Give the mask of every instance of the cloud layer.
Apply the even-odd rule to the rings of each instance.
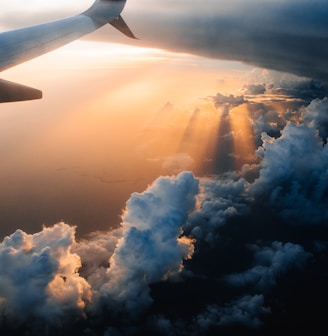
[[[244,2],[239,0],[229,1],[221,1],[207,0],[200,3],[196,0],[186,1],[157,1],[155,7],[153,1],[143,0],[138,6],[128,3],[124,15],[137,36],[141,38],[141,43],[145,45],[194,54],[212,58],[235,60],[262,67],[296,74],[313,78],[317,78],[327,81],[327,61],[328,51],[327,46],[328,30],[327,23],[328,5],[322,0],[311,2],[299,0],[278,3],[272,0],[263,2],[256,0]]]
[[[219,111],[218,118],[231,119],[238,108],[248,107],[248,117],[259,146],[255,152],[257,158],[239,169],[197,178],[190,172],[183,172],[175,176],[159,177],[143,193],[133,193],[127,202],[120,227],[107,232],[95,232],[79,242],[75,238],[76,228],[61,222],[32,235],[19,230],[4,239],[0,246],[1,269],[0,274],[0,330],[3,335],[39,334],[49,335],[78,333],[82,335],[143,335],[147,333],[162,335],[200,335],[275,332],[282,326],[286,330],[306,330],[315,324],[320,326],[324,320],[325,289],[327,265],[327,163],[326,122],[327,101],[320,86],[312,86],[312,93],[318,92],[318,98],[312,100],[304,92],[305,82],[300,86],[291,78],[288,82],[272,75],[272,82],[250,84],[243,89],[244,96],[225,96],[220,93],[210,98]]]

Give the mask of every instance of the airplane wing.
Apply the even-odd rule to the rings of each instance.
[[[96,30],[108,23],[116,28],[129,37],[134,38],[135,37],[120,15],[125,6],[126,0],[95,0],[92,6],[84,12],[78,15],[68,18],[51,22],[0,33],[0,72],[39,56],[60,47]],[[42,97],[42,92],[36,89],[4,80],[0,80],[0,103],[26,100],[39,99]]]

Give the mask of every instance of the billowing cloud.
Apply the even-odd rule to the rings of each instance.
[[[327,142],[328,132],[328,98],[326,97],[322,99],[317,98],[312,101],[305,109],[304,114],[304,122],[309,124],[313,127],[319,131],[320,136],[324,142]]]
[[[250,188],[252,194],[256,197],[263,197],[267,199],[268,204],[275,209],[285,218],[297,223],[321,223],[328,218],[326,193],[328,189],[327,168],[328,157],[327,146],[323,144],[315,128],[289,123],[283,130],[279,138],[275,139],[263,133],[262,137],[263,145],[257,150],[257,154],[263,158],[261,162],[260,176]]]
[[[195,196],[198,192],[198,182],[191,173],[180,173],[176,179],[160,178],[147,190],[142,194],[134,193],[127,203],[127,210],[123,217],[123,236],[109,261],[110,266],[106,274],[106,283],[99,289],[98,298],[106,304],[105,300],[112,301],[116,309],[122,308],[124,313],[137,314],[152,302],[149,290],[149,284],[169,278],[179,273],[183,267],[182,261],[191,257],[193,253],[193,241],[182,235],[182,227],[186,221],[189,213],[195,208]]]
[[[85,279],[79,276],[78,270],[81,266],[80,256],[71,252],[71,247],[74,241],[75,228],[60,223],[50,228],[45,228],[39,233],[30,235],[18,230],[10,236],[5,238],[0,245],[0,258],[2,267],[0,273],[0,304],[1,320],[4,325],[8,323],[18,328],[25,324],[33,324],[42,335],[50,327],[56,328],[66,321],[67,314],[75,314],[79,316],[86,305],[92,298],[92,292],[90,286]]]
[[[200,208],[191,215],[186,226],[191,232],[191,234],[197,238],[210,242],[212,241],[219,228],[225,224],[229,218],[245,214],[249,211],[247,203],[245,200],[245,190],[247,183],[243,178],[237,179],[235,180],[229,176],[220,180],[210,179],[201,179],[201,185],[202,191],[199,197],[200,203]]]
[[[79,243],[75,242],[75,228],[63,223],[59,223],[38,233],[31,235],[19,230],[4,239],[0,246],[0,257],[2,268],[0,272],[0,330],[21,331],[27,328],[33,334],[45,334],[50,327],[56,332],[60,327],[73,320],[83,324],[83,319],[86,315],[106,317],[108,329],[119,312],[123,321],[130,316],[136,316],[151,304],[150,284],[172,278],[176,280],[183,269],[183,260],[191,258],[194,251],[193,240],[183,235],[182,228],[190,212],[194,210],[198,188],[198,180],[189,172],[183,172],[175,178],[161,177],[142,194],[134,193],[129,200],[123,217],[122,228],[105,233],[96,233]]]
[[[109,264],[109,260],[114,252],[119,239],[122,237],[122,228],[119,228],[114,230],[114,229],[107,232],[94,232],[88,235],[87,238],[80,241],[72,246],[72,251],[78,255],[83,261],[81,273],[88,281],[93,283],[93,287],[95,288],[99,287],[95,284],[98,277],[98,273],[107,268]]]

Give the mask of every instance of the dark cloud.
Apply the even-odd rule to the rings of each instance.
[[[327,85],[326,85],[319,81],[302,77],[293,76],[285,74],[278,73],[270,70],[267,74],[271,80],[269,83],[251,84],[245,85],[243,92],[247,95],[252,95],[254,96],[263,94],[270,95],[272,100],[277,100],[273,95],[278,96],[283,96],[279,98],[282,101],[286,99],[286,98],[293,99],[300,101],[305,104],[309,104],[313,99],[318,98],[323,98],[328,94]]]
[[[265,84],[249,84],[244,87],[245,93],[245,94],[249,95],[253,95],[264,94],[266,92],[266,88]]]
[[[262,144],[261,134],[264,132],[268,135],[272,137],[276,138],[280,136],[280,131],[286,126],[287,122],[285,115],[277,113],[274,108],[269,107],[264,104],[255,104],[250,108],[251,112],[252,124],[257,144],[260,145]]]
[[[213,99],[214,103],[217,108],[222,106],[235,107],[240,105],[246,102],[246,101],[243,96],[235,96],[231,94],[228,96],[222,95],[221,93],[217,93],[215,97],[213,97]]]
[[[186,52],[212,58],[235,60],[262,67],[286,72],[327,81],[327,61],[328,57],[327,40],[327,23],[328,7],[325,1],[321,0],[311,2],[300,0],[285,2],[268,1],[262,2],[255,0],[246,3],[238,0],[230,1],[217,1],[209,0],[201,2],[193,0],[169,4],[165,1],[156,2],[156,7],[152,1],[145,1],[141,3],[142,9],[127,5],[124,15],[137,36],[141,38],[141,44],[176,51]]]
[[[228,275],[226,279],[232,286],[244,286],[251,285],[264,292],[276,285],[277,278],[279,278],[282,274],[287,272],[290,267],[298,267],[303,268],[303,264],[308,260],[310,254],[306,252],[302,246],[290,243],[283,244],[279,242],[274,241],[271,246],[265,247],[252,246],[254,250],[255,266],[241,273]]]
[[[320,82],[312,79],[300,78],[293,81],[289,81],[268,85],[267,92],[271,94],[288,96],[294,98],[300,99],[307,103],[310,103],[312,99],[319,98],[323,98],[327,93],[327,87]]]
[[[281,132],[289,121],[298,124],[304,121],[308,125],[315,122],[314,119],[321,118],[320,125],[316,122],[316,128],[319,129],[320,135],[325,142],[326,135],[324,117],[324,105],[325,97],[328,95],[327,86],[320,82],[314,80],[273,71],[261,70],[263,71],[255,70],[250,77],[251,81],[255,83],[245,85],[242,91],[248,104],[249,118],[255,134],[256,143],[259,147],[262,143],[261,136],[263,132],[274,138],[280,137]],[[320,103],[322,99],[321,108],[312,108],[318,100]]]
[[[262,324],[260,317],[270,312],[270,310],[264,306],[264,299],[263,295],[257,295],[251,296],[247,295],[232,302],[224,307],[208,306],[204,313],[199,314],[195,320],[196,322],[198,333],[203,332],[206,334],[213,326],[221,326],[242,325],[254,328],[260,327]]]

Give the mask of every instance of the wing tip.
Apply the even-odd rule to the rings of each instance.
[[[31,87],[16,83],[0,79],[0,103],[4,103],[24,101],[40,99],[43,97],[42,91],[39,90]]]

